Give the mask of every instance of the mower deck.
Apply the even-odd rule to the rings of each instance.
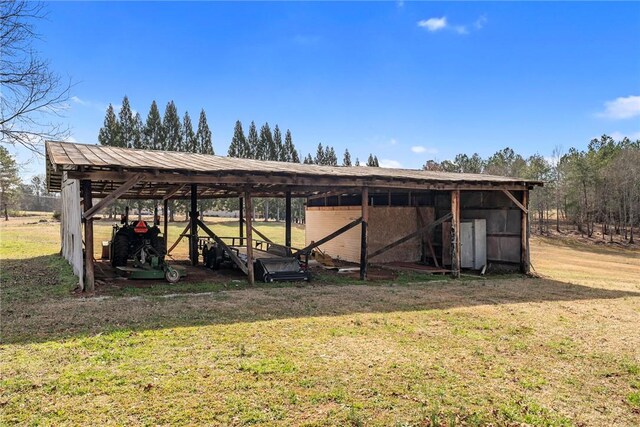
[[[154,268],[150,266],[140,267],[120,266],[115,268],[116,272],[120,276],[125,277],[131,279],[165,279],[165,272],[161,269]],[[172,266],[173,269],[179,272],[180,278],[186,277],[187,273],[185,268],[181,266]]]

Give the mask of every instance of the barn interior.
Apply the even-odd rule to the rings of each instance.
[[[529,240],[528,206],[529,191],[542,182],[488,175],[364,167],[339,167],[231,158],[220,156],[111,147],[52,141],[46,141],[47,184],[49,191],[62,193],[61,237],[62,243],[61,253],[71,264],[83,290],[92,291],[95,285],[93,220],[97,214],[118,199],[159,201],[164,222],[157,227],[162,234],[162,251],[170,253],[174,241],[185,238],[189,241],[189,258],[193,266],[209,262],[205,250],[216,251],[245,274],[249,283],[293,271],[291,258],[302,267],[314,252],[356,265],[361,279],[366,280],[369,265],[377,264],[446,272],[458,277],[463,269],[485,271],[488,267],[529,272]],[[197,209],[199,199],[238,198],[241,210],[237,236],[217,236],[204,221]],[[252,202],[255,197],[283,198],[285,202],[285,237],[283,242],[270,241],[253,226]],[[305,248],[294,248],[291,244],[291,198],[305,198]],[[189,200],[189,221],[184,231],[177,236],[169,236],[167,219],[169,200]],[[163,271],[176,275],[168,265]]]

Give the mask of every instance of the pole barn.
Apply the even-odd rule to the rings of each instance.
[[[80,279],[81,288],[93,291],[93,217],[119,198],[163,201],[165,242],[168,243],[166,221],[168,201],[178,199],[190,201],[189,224],[179,238],[189,237],[191,263],[197,266],[199,230],[222,245],[227,245],[207,227],[196,207],[200,199],[236,198],[240,200],[240,227],[238,240],[245,248],[248,261],[233,259],[252,284],[254,252],[258,244],[266,243],[284,248],[294,256],[300,256],[318,248],[332,257],[357,263],[363,280],[367,278],[367,265],[374,263],[398,264],[417,262],[426,263],[458,277],[462,269],[484,269],[488,266],[529,273],[529,233],[528,210],[529,191],[543,182],[508,177],[387,168],[326,166],[232,158],[211,155],[121,148],[52,141],[46,141],[47,186],[50,192],[62,192],[62,253]],[[256,197],[283,198],[286,202],[285,242],[282,246],[269,240],[252,226],[252,199]],[[305,248],[291,248],[291,198],[304,198],[306,202]],[[80,228],[84,226],[84,240]],[[254,233],[263,240],[254,239]]]

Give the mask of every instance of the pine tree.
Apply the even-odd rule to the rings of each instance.
[[[103,127],[99,130],[98,140],[100,145],[111,146],[121,146],[120,141],[120,126],[112,105],[110,103],[106,112]]]
[[[278,154],[277,158],[275,160],[286,162],[290,162],[290,155],[286,152],[282,141],[282,137],[281,132],[277,124],[276,125],[273,134],[273,139],[275,148]]]
[[[228,151],[228,157],[235,157],[244,158],[248,157],[246,154],[247,143],[244,134],[241,121],[237,120],[234,129],[234,134],[231,141]]]
[[[299,155],[294,145],[293,146],[292,138],[290,130],[287,130],[285,137],[285,141],[284,148],[287,154],[287,161],[291,162],[300,163]]]
[[[334,147],[326,146],[324,156],[323,162],[322,164],[330,166],[337,166],[337,157],[335,151],[333,148]]]
[[[189,152],[194,153],[200,152],[198,145],[198,141],[194,132],[192,122],[189,113],[185,112],[183,119],[182,132],[183,132],[182,141],[182,145],[185,151]]]
[[[366,165],[369,167],[379,167],[379,163],[377,157],[378,156],[372,156],[374,155],[370,154],[367,161]]]
[[[261,128],[260,132],[259,147],[259,152],[256,153],[256,158],[263,160],[278,160],[278,154],[277,149],[275,145],[272,133],[268,123],[265,123]]]
[[[247,154],[248,154],[247,158],[258,158],[259,147],[259,143],[260,144],[256,127],[255,122],[252,121],[249,130],[247,138]]]
[[[303,162],[305,164],[314,164],[314,161],[311,155],[312,154],[308,154],[305,158]]]
[[[180,119],[178,115],[177,109],[173,101],[170,101],[167,105],[165,111],[162,124],[164,132],[165,144],[167,145],[163,148],[168,151],[184,151],[181,140],[182,136]]]
[[[134,119],[133,134],[133,148],[139,149],[143,148],[144,132],[144,126],[140,114],[136,112]]]
[[[206,116],[204,109],[202,109],[200,114],[197,132],[196,133],[197,147],[196,152],[203,154],[209,154],[213,156],[214,152],[212,140],[212,133],[209,128],[207,121]]]
[[[350,153],[349,152],[347,148],[344,153],[343,160],[343,166],[352,166],[351,157]]]
[[[135,145],[135,122],[127,95],[125,95],[123,99],[121,108],[119,112],[120,136],[120,146],[127,148],[133,148]]]
[[[151,104],[144,129],[143,142],[143,147],[147,149],[159,150],[166,149],[165,142],[163,138],[164,132],[159,110],[155,100]]]
[[[5,147],[0,146],[0,208],[7,222],[9,218],[8,213],[8,209],[18,202],[19,196],[19,187],[21,183],[17,165],[14,158]]]
[[[314,163],[319,165],[323,165],[325,160],[325,151],[321,143],[319,143],[317,149],[315,157],[313,161]]]

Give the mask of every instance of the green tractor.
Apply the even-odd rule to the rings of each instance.
[[[165,279],[170,283],[177,283],[181,277],[187,276],[184,269],[172,267],[165,261],[166,249],[164,239],[157,224],[157,218],[152,225],[143,220],[128,222],[128,207],[126,213],[122,216],[120,225],[114,225],[110,245],[110,256],[111,264],[121,276],[133,279]],[[133,260],[132,266],[128,266],[128,260]]]

